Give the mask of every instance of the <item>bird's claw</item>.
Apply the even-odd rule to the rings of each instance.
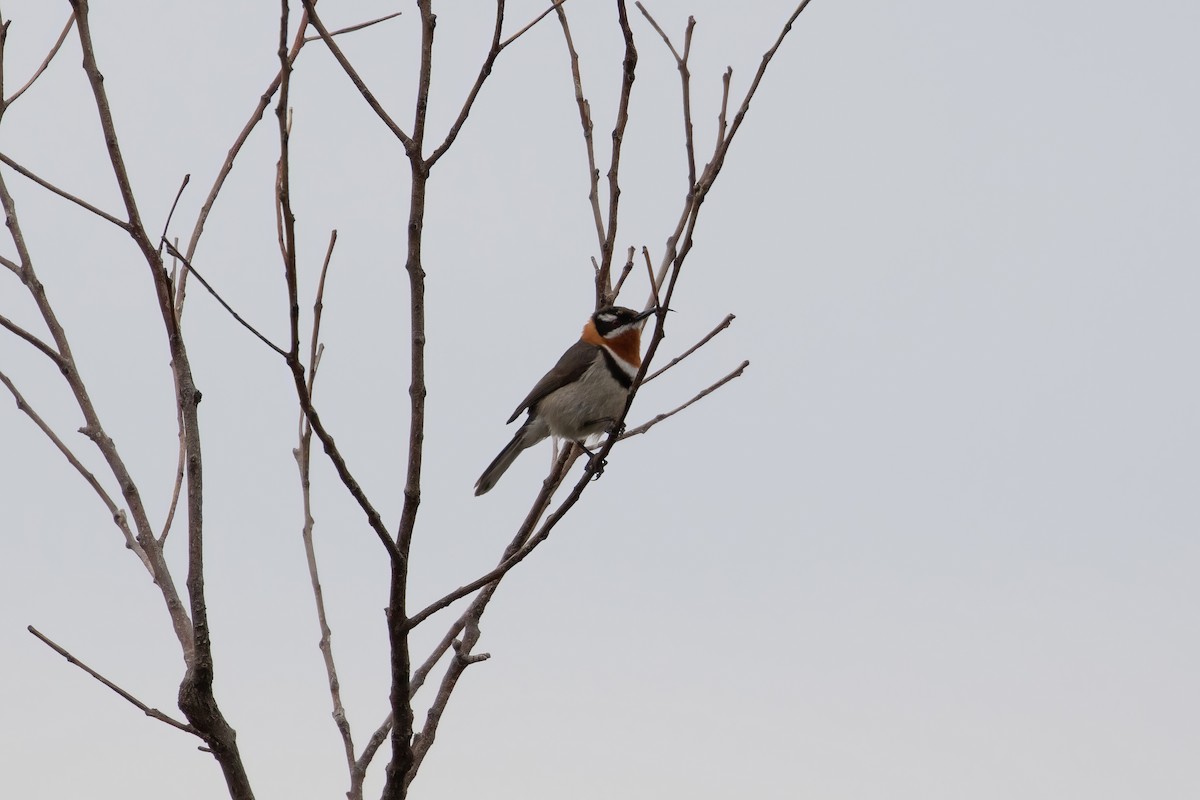
[[[589,461],[588,468],[594,470],[591,480],[596,480],[603,474],[604,470],[608,463],[606,459],[600,459],[595,455],[593,455]]]

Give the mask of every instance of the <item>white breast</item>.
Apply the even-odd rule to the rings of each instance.
[[[556,436],[574,441],[582,441],[592,435],[603,432],[613,424],[622,411],[629,392],[612,376],[602,357],[598,357],[587,369],[578,380],[551,393],[538,402],[538,414],[548,425],[552,433]]]

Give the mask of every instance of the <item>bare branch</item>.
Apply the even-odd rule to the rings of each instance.
[[[681,75],[683,111],[685,134],[685,146],[688,163],[689,187],[695,185],[696,179],[696,169],[694,139],[694,130],[691,109],[690,72],[688,65],[694,30],[696,22],[694,17],[689,16],[685,36],[684,54],[678,65]]]
[[[310,344],[309,379],[309,394],[311,398],[318,363],[322,347],[320,343],[320,329],[323,315],[325,287],[329,267],[331,263],[332,255],[337,241],[338,233],[336,229],[331,231],[329,241],[319,277],[317,290],[314,302],[314,318]]]
[[[165,242],[170,225],[172,219],[182,195],[190,181],[190,174],[185,174],[172,204],[163,227],[163,230],[160,236],[160,246],[158,251],[161,256],[162,248],[161,243]]]
[[[391,660],[390,702],[393,722],[390,734],[391,757],[385,769],[384,800],[402,800],[414,768],[413,739],[414,716],[411,699],[412,662],[408,634],[408,558],[422,497],[422,471],[424,459],[426,395],[426,329],[425,274],[423,262],[423,240],[429,166],[421,157],[424,148],[431,82],[436,18],[432,9],[432,0],[419,0],[421,45],[411,147],[407,148],[411,176],[405,266],[409,287],[409,433],[401,515],[395,540],[400,556],[391,563],[390,587],[387,611],[387,626]]]
[[[158,249],[144,228],[120,145],[103,78],[96,59],[90,27],[88,0],[69,0],[75,10],[84,71],[90,85],[112,171],[128,215],[128,232],[147,263],[162,318],[183,413],[187,452],[188,568],[187,586],[192,622],[191,643],[183,645],[188,667],[179,690],[178,705],[205,740],[221,768],[233,800],[252,800],[253,793],[236,741],[236,734],[225,718],[213,693],[215,671],[208,620],[204,578],[203,517],[203,461],[197,408],[201,395],[195,384],[174,304],[175,299]],[[148,520],[138,520],[148,541],[145,546],[158,550]]]
[[[505,8],[505,0],[497,0],[494,28],[492,42],[484,61],[456,119],[452,124],[443,142],[434,150],[426,161],[426,169],[431,168],[448,150],[456,139],[466,121],[484,83],[490,75],[496,60],[507,43],[501,41]]]
[[[673,359],[666,365],[647,376],[643,381],[643,385],[651,381],[679,363],[696,351],[721,332],[729,327],[732,321],[736,318],[734,314],[729,314],[717,326],[694,345],[679,356]]]
[[[136,707],[148,716],[166,723],[180,730],[197,736],[201,736],[198,730],[189,724],[177,720],[155,708],[150,707],[85,664],[59,645],[51,640],[31,625],[26,627],[29,632],[63,657],[70,663],[77,666]]]
[[[608,304],[614,303],[633,268],[635,248],[630,246],[627,253],[627,258],[621,272],[615,285],[612,289],[611,295],[608,299]]]
[[[664,43],[670,51],[677,63],[682,63],[683,59],[668,36],[663,29],[648,11],[642,3],[638,0],[635,5],[662,39]],[[689,29],[694,23],[694,19],[689,17]]]
[[[57,366],[61,368],[63,363],[62,356],[49,345],[33,334],[27,331],[0,314],[0,326],[8,330],[33,346],[45,355]]]
[[[749,109],[750,104],[764,76],[768,66],[797,19],[812,0],[802,0],[786,22],[771,48],[763,56],[757,71],[734,118],[727,134],[723,131],[724,103],[722,109],[722,135],[715,152],[713,160],[706,166],[704,176],[699,180],[705,185],[705,192],[720,169],[733,139],[740,127]],[[727,71],[725,79],[727,84],[729,72]]]
[[[177,455],[176,468],[171,498],[158,540],[160,548],[164,545],[173,524],[186,474],[187,438],[185,420],[183,411],[184,405],[178,373],[172,370],[172,381],[175,394],[175,405],[177,421]],[[169,283],[173,286],[171,301],[172,310],[178,324],[182,315],[184,296],[184,289],[188,272],[185,268],[177,285],[176,281],[179,259],[175,259]],[[166,243],[171,221],[181,198],[190,180],[190,175],[185,173],[163,226],[158,253],[161,259],[163,243]]]
[[[716,140],[718,149],[725,140],[728,128],[727,119],[732,73],[732,67],[727,67],[722,76],[722,96],[718,120],[717,133]]]
[[[179,260],[172,257],[173,262],[170,282],[174,287],[174,309],[177,320],[181,322],[184,304],[186,299],[186,286],[189,272],[186,268],[182,268]],[[175,237],[172,243],[178,252],[179,238]]]
[[[341,698],[339,681],[331,643],[332,632],[328,624],[313,537],[315,521],[312,515],[311,494],[311,451],[312,427],[302,411],[300,415],[300,428],[299,445],[293,452],[298,468],[301,485],[304,520],[302,538],[315,602],[320,633],[319,648],[324,661],[333,708],[332,715],[343,742],[348,769],[352,780],[350,798],[361,797],[361,783],[356,794],[353,782],[355,763],[354,746],[350,727]],[[326,278],[338,232],[332,231],[320,276],[314,304],[313,332],[310,344],[308,379],[308,395],[312,395],[322,350],[319,335]]]
[[[500,579],[532,552],[532,547],[525,546],[536,524],[541,517],[575,457],[571,452],[579,448],[565,448],[556,461],[525,518],[502,555],[497,567],[475,580],[448,593],[409,618],[408,627],[413,628],[438,611],[484,587],[488,587],[490,591],[486,597],[477,598],[460,620],[421,668],[414,675],[414,683],[419,687],[418,675],[423,682],[424,677],[449,646],[462,627],[473,613],[481,614]]]
[[[140,710],[148,716],[168,724],[180,730],[203,738],[199,731],[191,725],[177,720],[155,708],[151,708],[123,689],[104,677],[47,637],[31,625],[26,627],[29,632],[63,657],[70,663],[77,666]]]
[[[648,248],[643,245],[642,252],[647,269],[651,294],[650,301],[645,308],[659,308],[663,307],[660,299],[659,287],[656,281],[655,275]],[[630,259],[628,267],[632,267],[633,248],[631,246],[630,251]]]
[[[362,788],[368,768],[381,746],[387,739],[392,727],[392,717],[389,713],[387,718],[373,733],[359,758],[355,762],[351,775],[351,783],[350,800],[361,800],[362,794]]]
[[[554,9],[559,19],[568,51],[576,101],[580,116],[588,164],[589,188],[588,198],[592,209],[599,247],[603,250],[605,239],[605,228],[599,198],[599,173],[595,156],[593,133],[593,124],[590,111],[590,106],[583,93],[578,53],[575,49],[565,11],[559,5],[555,5]],[[599,270],[597,266],[597,285],[599,285]]]
[[[184,401],[178,376],[172,370],[172,382],[175,395],[175,406],[177,421],[177,459],[171,497],[158,540],[159,548],[163,547],[172,528],[186,475],[187,435],[184,414]],[[190,273],[184,266],[181,270],[181,260],[173,256],[171,273],[169,282],[173,289],[172,306],[178,325],[181,321],[186,293],[187,278]],[[175,200],[176,205],[191,175],[186,174]],[[163,232],[162,241],[166,242],[166,232],[175,209],[173,205]],[[178,251],[178,238],[171,245]],[[159,254],[161,258],[161,243]]]
[[[620,193],[619,178],[620,157],[626,128],[628,124],[630,99],[638,56],[627,14],[625,0],[618,0],[617,4],[619,25],[625,42],[625,49],[622,65],[622,80],[615,123],[612,133],[612,144],[609,170],[607,174],[609,202],[606,232],[601,250],[601,268],[596,284],[597,308],[605,304],[606,294],[611,283],[610,276],[617,232]]]
[[[559,6],[563,5],[568,0],[552,0],[552,4],[531,21],[506,39],[501,44],[502,48],[511,44],[534,27]]]
[[[316,12],[314,0],[302,0],[310,24],[317,29],[319,35],[351,81],[367,103],[385,125],[401,142],[408,151],[412,152],[414,145],[413,138],[403,131],[382,106],[334,40],[333,35],[325,26]]]
[[[696,19],[689,15],[685,36],[684,52],[681,56],[665,32],[640,1],[635,3],[635,5],[662,39],[674,58],[681,76],[683,108],[683,119],[685,131],[685,149],[688,163],[689,187],[694,186],[696,181],[696,169],[690,95],[690,74],[688,63]]]
[[[160,548],[164,545],[173,524],[186,474],[186,457],[187,453],[186,431],[182,411],[177,401],[177,426],[178,444],[176,468],[171,497],[159,537],[157,541]]]
[[[400,16],[402,12],[396,12],[365,22],[343,28],[330,32],[330,36],[335,37],[347,33],[359,31]],[[310,36],[304,38],[305,43],[316,41],[321,39],[320,35]],[[302,25],[301,31],[307,26]]]
[[[36,304],[60,358],[57,365],[83,416],[85,424],[81,430],[95,445],[100,452],[125,500],[136,536],[137,548],[131,547],[141,560],[161,592],[186,660],[191,658],[193,625],[181,601],[156,542],[139,490],[112,440],[105,434],[103,426],[76,364],[68,338],[36,273],[33,260],[21,227],[15,202],[0,171],[0,205],[3,209],[9,234],[17,251],[20,267],[16,272]],[[109,499],[108,504],[115,521],[126,536],[127,546],[133,536],[124,514]],[[68,449],[55,437],[50,437],[65,455]],[[92,476],[88,484],[97,487]],[[81,471],[86,480],[91,474]]]
[[[163,238],[162,242],[166,247],[167,251],[172,257],[177,258],[183,263],[187,272],[194,276],[218,303],[240,324],[277,354],[286,358],[288,353],[274,343],[236,312],[183,254],[169,241]]]
[[[557,0],[526,25],[506,39],[501,40],[505,7],[505,0],[497,0],[496,18],[492,43],[473,85],[455,121],[451,126],[442,144],[438,146],[426,160],[426,167],[430,168],[443,156],[453,143],[463,127],[484,83],[491,73],[497,58],[503,50],[535,26],[566,0]]]
[[[458,681],[467,667],[491,658],[489,654],[473,654],[473,649],[481,635],[477,617],[466,623],[463,640],[455,640],[452,644],[454,655],[445,673],[437,694],[427,711],[426,722],[421,731],[414,736],[414,763],[406,781],[411,783],[435,739],[439,724]]]
[[[72,11],[58,38],[40,65],[26,83],[11,96],[0,104],[6,108],[11,106],[22,94],[26,92],[45,71],[62,46],[75,22],[75,16]]]
[[[381,517],[352,473],[334,438],[325,426],[308,392],[304,370],[295,359],[289,358],[289,362],[297,392],[299,405],[320,441],[327,456],[338,474],[339,478],[366,516],[369,525],[394,561],[402,558],[401,553]]]
[[[280,244],[287,286],[290,346],[287,351],[271,346],[284,356],[291,372],[300,408],[307,418],[344,485],[367,517],[369,525],[394,562],[403,558],[381,517],[350,470],[333,437],[324,425],[312,401],[307,379],[299,354],[299,314],[294,219],[290,206],[288,145],[290,134],[290,126],[287,102],[293,56],[286,48],[287,2],[283,0],[282,5],[279,53],[280,65],[279,91],[280,97],[276,110],[280,145],[280,157],[277,174],[277,201],[276,205]],[[308,19],[322,31],[324,27],[313,15],[313,0],[304,0]]]
[[[75,454],[25,399],[8,376],[0,371],[0,383],[3,383],[15,399],[18,410],[26,414],[67,460],[70,464],[93,489],[109,511],[111,517],[122,533],[125,539],[126,547],[137,555],[152,576],[155,571],[147,554],[138,542],[129,526],[125,513],[116,504],[92,472],[85,467]]]
[[[232,170],[234,162],[251,133],[260,121],[274,94],[278,91],[282,78],[282,69],[275,76],[260,97],[254,110],[231,146],[197,217],[187,249],[188,258],[194,258],[206,221],[228,176]],[[294,64],[305,42],[303,34],[307,26],[307,13],[301,17],[301,22],[287,55],[287,65]]]
[[[7,165],[20,174],[60,197],[74,203],[118,227],[124,230],[129,231],[129,224],[113,215],[102,210],[77,196],[63,190],[24,167],[5,154],[0,153],[0,161]]]
[[[747,360],[742,362],[736,369],[696,395],[686,403],[668,412],[657,415],[649,421],[640,426],[627,431],[620,436],[621,440],[643,434],[655,425],[682,411],[691,405],[715,391],[725,384],[742,375],[751,362]]]

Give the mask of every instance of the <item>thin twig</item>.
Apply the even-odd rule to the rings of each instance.
[[[642,252],[647,269],[651,294],[650,301],[646,308],[661,308],[662,304],[660,299],[659,288],[656,282],[654,271],[648,247],[643,246]],[[630,261],[628,267],[632,267],[633,248],[631,246],[630,251]]]
[[[685,33],[684,51],[681,56],[666,33],[640,1],[634,4],[662,39],[670,51],[676,62],[677,68],[681,75],[683,110],[683,119],[685,131],[685,148],[688,166],[688,187],[694,186],[696,181],[696,169],[690,94],[690,73],[688,62],[696,21],[694,17],[689,16]]]
[[[49,425],[25,399],[8,376],[0,371],[0,383],[3,383],[15,399],[18,410],[26,414],[67,460],[93,490],[108,510],[112,519],[124,536],[126,547],[137,555],[152,576],[155,572],[150,559],[145,551],[140,545],[129,526],[125,513],[117,505],[93,473],[86,468],[74,453]]]
[[[736,317],[732,314],[728,314],[717,326],[694,345],[683,353],[672,360],[663,367],[650,374],[644,379],[643,384],[647,383],[656,378],[685,359],[703,346],[709,341],[721,332],[729,327],[732,322]]]
[[[172,528],[186,473],[186,434],[182,412],[177,401],[177,420],[178,444],[176,468],[171,497],[159,537],[157,541],[160,548],[165,545],[166,540]]]
[[[311,495],[311,451],[312,427],[303,411],[300,415],[300,430],[299,445],[294,451],[301,483],[304,520],[302,537],[317,613],[320,634],[319,647],[325,665],[333,709],[332,715],[343,742],[349,773],[353,776],[355,764],[354,746],[350,725],[341,699],[340,686],[331,642],[332,632],[328,624],[313,537],[315,522],[312,514]],[[314,317],[312,337],[310,343],[308,378],[308,394],[312,396],[322,350],[319,335],[327,273],[338,233],[332,230],[324,262],[321,271],[314,303]],[[355,800],[361,796],[361,787],[356,795],[352,784],[350,797]]]
[[[401,16],[402,12],[395,12],[366,22],[365,22],[335,30],[330,32],[330,36],[335,37],[347,33],[359,31],[394,18]],[[322,39],[320,35],[308,36],[304,38],[304,42],[310,42]]]
[[[332,33],[328,30],[316,12],[314,0],[302,0],[308,19],[308,24],[316,28],[321,38],[365,101],[385,125],[401,142],[408,152],[413,150],[413,138],[400,128],[383,107],[334,40]]]
[[[171,498],[158,540],[159,547],[163,546],[171,529],[178,506],[186,474],[187,437],[183,410],[184,406],[178,373],[173,370],[172,375],[177,421],[177,435],[178,439],[176,468]],[[180,277],[178,266],[180,260],[173,258],[173,266],[169,283],[172,287],[171,306],[176,319],[178,325],[183,311],[184,289],[188,272],[185,267]],[[165,243],[170,224],[179,202],[190,180],[190,175],[185,173],[163,226],[158,253],[161,259],[163,243]]]
[[[748,360],[743,362],[737,368],[710,386],[700,392],[687,402],[672,410],[658,415],[642,425],[624,432],[619,438],[623,440],[638,435],[644,434],[655,425],[675,415],[718,389],[725,384],[742,375],[745,369],[750,365]]]
[[[589,188],[588,198],[592,209],[598,244],[602,250],[605,240],[605,227],[599,197],[599,172],[596,161],[593,134],[593,124],[590,111],[590,105],[583,93],[581,73],[578,54],[574,46],[573,40],[565,11],[557,4],[554,8],[560,22],[568,52],[576,102],[582,127],[588,166]],[[597,267],[597,282],[599,285],[599,267]]]
[[[474,654],[473,649],[479,639],[481,634],[477,619],[473,619],[465,626],[463,639],[454,641],[452,645],[454,653],[441,682],[437,695],[427,711],[426,721],[421,731],[414,736],[414,762],[408,776],[407,782],[411,782],[436,738],[437,731],[452,694],[467,666],[487,660],[491,655],[486,653]]]
[[[355,762],[351,776],[351,793],[357,793],[352,800],[361,800],[362,794],[362,788],[368,768],[381,746],[387,739],[392,727],[392,717],[390,713],[385,720],[373,733],[359,758]]]
[[[597,308],[602,306],[611,283],[611,271],[618,227],[620,194],[619,177],[620,158],[626,129],[628,124],[631,95],[638,55],[628,18],[625,0],[618,0],[617,5],[619,26],[622,32],[625,48],[622,64],[622,79],[615,122],[611,136],[612,142],[608,174],[608,202],[607,227],[601,249],[601,268],[596,283]]]
[[[537,523],[544,513],[574,458],[571,454],[573,448],[565,448],[556,460],[525,518],[503,553],[497,566],[482,576],[448,593],[409,618],[408,627],[413,628],[435,613],[482,588],[489,587],[493,591],[502,577],[531,553],[534,548],[526,546]],[[451,631],[421,668],[414,675],[414,684],[418,675],[422,680],[457,634],[460,627]],[[469,619],[475,607],[481,605],[481,599],[477,598],[460,620],[460,625]],[[482,601],[482,606],[487,604],[490,593]],[[482,607],[476,612],[482,614]]]
[[[57,366],[61,368],[63,361],[62,356],[49,345],[36,336],[0,314],[0,326],[8,330],[34,347],[44,354]]]
[[[180,185],[163,226],[163,230],[160,236],[160,242],[164,242],[166,241],[167,234],[169,230],[171,221],[184,191],[190,181],[190,173],[184,175]],[[161,256],[161,243],[160,243],[159,251]]]
[[[172,259],[177,263],[173,263],[172,282],[175,288],[174,306],[176,318],[181,322],[182,318],[183,309],[186,299],[186,289],[188,278],[190,271],[185,268],[179,269],[178,260]],[[175,237],[173,243],[177,251],[179,244],[179,237]]]
[[[626,280],[631,273],[633,268],[635,248],[630,246],[627,252],[627,257],[617,281],[611,292],[611,296],[607,303],[615,303]]]
[[[553,0],[552,4],[527,24],[506,39],[501,44],[502,47],[507,47],[534,27],[559,6],[565,4],[568,0]]]
[[[330,235],[329,241],[318,280],[317,290],[314,302],[314,316],[310,347],[309,380],[309,396],[312,396],[316,370],[322,349],[320,342],[320,331],[323,315],[325,287],[333,252],[337,242],[338,234],[337,229],[332,229]]]
[[[78,667],[136,707],[148,716],[168,724],[184,732],[203,737],[198,729],[187,723],[175,719],[156,708],[150,707],[120,687],[97,672],[59,645],[30,625],[26,627],[30,633],[63,657],[70,663]]]
[[[77,196],[63,190],[24,167],[3,153],[0,153],[0,161],[9,166],[15,171],[53,193],[89,211],[123,230],[129,231],[129,224],[113,215],[102,210]]]
[[[727,67],[722,76],[722,95],[720,108],[718,116],[718,121],[716,141],[718,149],[721,143],[725,141],[728,128],[727,121],[728,107],[730,95],[732,72],[732,67]],[[708,170],[708,165],[706,165],[706,173]]]
[[[70,32],[75,22],[75,15],[72,11],[58,38],[40,65],[26,83],[10,97],[2,103],[5,108],[9,107],[26,91],[30,88],[33,84],[45,71],[62,46]]]
[[[293,56],[286,48],[287,0],[282,1],[279,54],[280,64],[279,91],[280,97],[276,109],[280,147],[280,158],[277,169],[277,196],[276,209],[280,247],[288,293],[289,347],[287,351],[273,347],[284,356],[291,373],[300,408],[307,418],[342,482],[366,516],[370,527],[387,551],[393,563],[402,559],[401,552],[383,520],[352,473],[333,436],[324,425],[308,391],[308,379],[299,355],[299,312],[294,220],[290,205],[288,144],[290,133],[290,116],[287,103]],[[325,27],[315,18],[312,0],[305,0],[306,19],[323,31]]]
[[[431,168],[450,148],[459,134],[485,82],[491,73],[497,58],[507,44],[501,41],[505,9],[505,0],[496,0],[496,10],[492,41],[472,87],[469,91],[457,117],[448,131],[444,140],[425,161],[426,170]]]
[[[163,547],[172,528],[186,474],[187,439],[179,383],[173,375],[173,387],[175,392],[178,442],[176,467],[171,497],[158,540],[159,548]],[[175,286],[173,304],[177,320],[181,319],[188,272],[187,268],[180,269],[180,261],[173,257],[171,283]],[[177,249],[178,237],[173,244]]]
[[[689,16],[685,36],[684,54],[679,64],[679,69],[681,74],[683,111],[685,134],[685,146],[688,163],[689,187],[695,185],[696,177],[696,167],[694,141],[694,127],[692,122],[690,80],[690,72],[688,64],[696,21],[694,17]]]
[[[501,40],[505,8],[505,0],[497,0],[497,8],[492,43],[472,87],[467,96],[456,119],[448,131],[443,142],[436,148],[426,160],[426,167],[430,168],[445,154],[455,141],[467,119],[484,83],[491,74],[496,61],[503,50],[532,28],[566,0],[558,0],[513,35],[505,39]]]
[[[277,354],[286,358],[288,353],[270,340],[235,311],[203,276],[172,243],[164,239],[167,251],[172,257],[180,259],[184,266],[234,319]]]
[[[274,95],[278,91],[282,77],[281,70],[274,77],[260,97],[248,120],[243,126],[229,150],[200,209],[187,248],[188,259],[194,258],[207,219],[228,176],[232,171],[234,163],[253,130],[261,120]],[[305,42],[303,34],[307,26],[307,14],[301,16],[301,21],[287,56],[289,66],[295,62]]]
[[[711,184],[722,165],[729,148],[749,109],[751,101],[756,93],[770,63],[799,16],[812,0],[802,0],[785,23],[774,43],[762,57],[759,66],[727,133],[723,135],[716,149],[713,160],[706,166],[705,175],[700,178],[701,184]],[[731,71],[727,71],[725,79],[726,83]],[[722,119],[723,124],[724,106],[723,102]]]

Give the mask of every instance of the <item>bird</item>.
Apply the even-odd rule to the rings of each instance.
[[[588,437],[612,428],[623,411],[632,384],[641,366],[640,336],[647,318],[659,310],[656,306],[641,312],[619,306],[608,306],[595,311],[584,325],[580,339],[563,354],[555,365],[533,388],[508,419],[509,425],[525,410],[529,414],[511,440],[488,466],[475,484],[475,496],[483,495],[492,488],[521,452],[552,435],[574,442],[587,452],[584,442]]]

